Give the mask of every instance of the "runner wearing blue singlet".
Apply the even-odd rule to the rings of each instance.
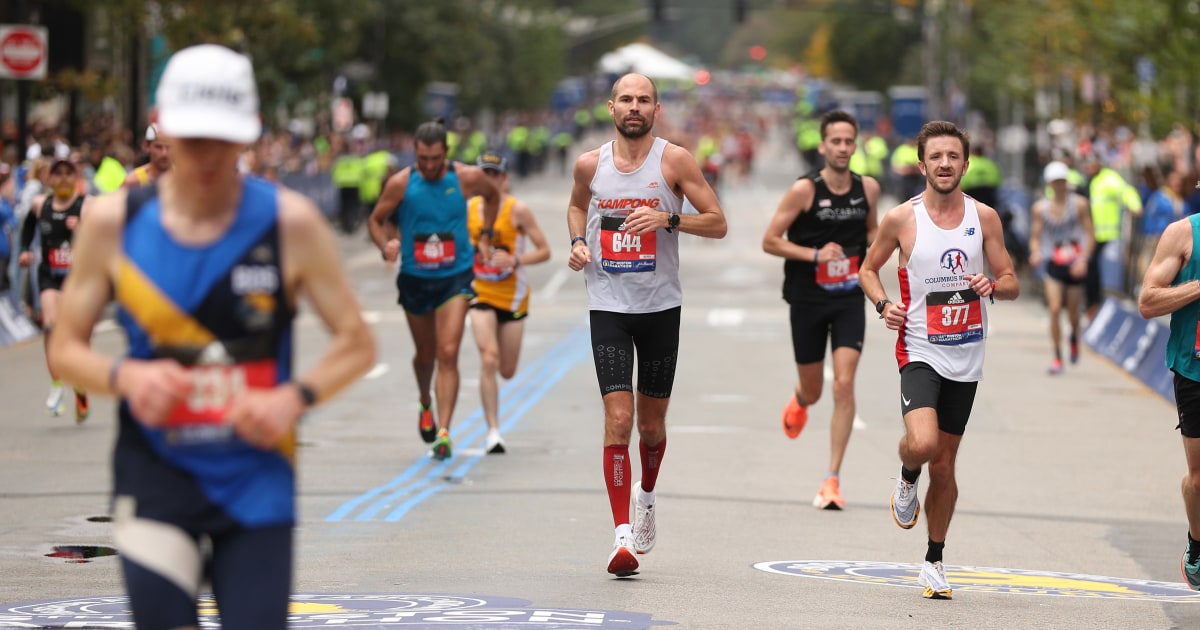
[[[480,167],[447,160],[446,127],[441,119],[420,124],[415,133],[416,166],[405,169],[388,179],[368,221],[369,234],[388,264],[400,260],[400,271],[397,280],[399,303],[404,309],[415,348],[413,363],[420,399],[418,426],[423,441],[433,443],[432,456],[441,461],[451,456],[452,447],[449,429],[459,389],[458,356],[473,290],[475,251],[469,237],[467,199],[477,195],[483,198],[483,220],[478,247],[483,261],[491,263],[493,227],[502,192]],[[437,420],[432,410],[431,386],[436,372]]]
[[[242,149],[259,136],[258,100],[250,59],[218,45],[201,45],[178,51],[165,68],[157,93],[159,129],[172,142],[173,168],[154,185],[104,196],[91,204],[74,242],[75,265],[62,290],[60,320],[48,347],[51,367],[76,388],[120,396],[119,426],[114,457],[114,536],[138,629],[198,628],[197,597],[206,579],[210,581],[223,628],[286,629],[293,561],[296,424],[306,408],[346,387],[374,363],[375,345],[342,269],[333,235],[314,204],[295,193],[238,174],[235,167]],[[292,375],[292,322],[298,294],[305,295],[333,335],[326,353],[298,379]],[[115,300],[128,343],[128,357],[112,359],[90,348],[90,333],[110,300]]]

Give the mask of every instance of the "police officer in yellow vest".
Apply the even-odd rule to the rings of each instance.
[[[359,217],[363,214],[360,198],[360,189],[364,176],[364,167],[363,158],[349,147],[343,147],[342,152],[334,161],[331,171],[331,178],[334,185],[338,190],[338,198],[339,202],[337,216],[339,227],[346,233],[352,232],[357,223]]]
[[[1138,214],[1143,210],[1140,197],[1135,187],[1129,185],[1119,173],[1101,163],[1094,153],[1085,159],[1085,170],[1090,176],[1088,195],[1091,208],[1096,245],[1091,254],[1086,285],[1086,297],[1089,317],[1094,317],[1102,299],[1102,287],[1100,271],[1100,262],[1109,244],[1118,241],[1122,237],[1123,214],[1125,210]]]
[[[384,181],[387,176],[391,154],[385,150],[379,150],[361,158],[361,170],[362,178],[359,184],[359,200],[363,208],[373,208],[381,193]]]
[[[993,208],[997,208],[997,192],[1002,183],[1003,179],[999,166],[982,152],[982,147],[977,144],[972,144],[968,169],[963,176],[960,184],[964,193]]]

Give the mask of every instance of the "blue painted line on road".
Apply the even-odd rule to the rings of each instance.
[[[540,387],[530,395],[524,399],[523,404],[509,418],[504,424],[505,429],[516,424],[551,388],[560,381],[565,374],[586,356],[583,352],[569,352],[558,364],[558,369],[548,378],[541,382]],[[446,488],[449,484],[443,481],[434,486],[427,489],[402,504],[385,517],[385,521],[390,522],[398,521],[414,507],[427,498]],[[471,456],[454,471],[453,476],[459,478],[465,475],[484,456]]]
[[[443,476],[446,469],[452,465],[452,460],[440,461],[427,457],[417,461],[418,472],[432,461],[434,465],[427,471],[422,479],[414,485],[401,485],[385,495],[379,497],[353,520],[360,521],[369,521],[381,512],[391,507],[396,500],[411,493],[415,489]],[[527,390],[531,391],[539,380],[554,366],[550,354],[530,369],[530,375],[501,402],[498,412],[502,416],[525,395]],[[477,409],[451,433],[456,447],[460,451],[484,434],[486,423],[481,409]],[[468,429],[472,422],[475,426]]]
[[[388,515],[388,520],[397,520],[426,498],[438,492],[446,483],[427,487],[432,482],[445,476],[446,471],[454,464],[460,464],[451,475],[457,477],[469,470],[483,456],[465,456],[466,461],[457,462],[453,460],[439,461],[425,455],[391,480],[343,503],[326,518],[326,522],[337,522],[349,518],[357,510],[364,508],[353,520],[358,521],[370,521],[398,500],[416,492],[418,493]],[[576,364],[588,356],[588,345],[579,339],[587,335],[586,327],[580,326],[573,330],[548,351],[531,364],[514,379],[503,386],[500,392],[500,412],[502,430],[506,431],[515,426],[522,416],[544,396],[549,387],[560,380]],[[483,411],[479,406],[466,419],[455,424],[451,432],[457,450],[468,448],[485,434],[486,426]]]

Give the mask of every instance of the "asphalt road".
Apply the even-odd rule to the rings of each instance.
[[[986,373],[958,460],[960,497],[945,552],[954,600],[924,601],[914,579],[925,549],[924,523],[907,532],[894,526],[887,501],[898,470],[897,443],[902,431],[892,333],[871,317],[857,387],[859,416],[842,472],[845,511],[817,511],[810,504],[828,466],[829,385],[797,441],[783,436],[779,416],[794,380],[786,308],[779,296],[781,262],[760,252],[762,229],[798,168],[790,152],[770,147],[752,179],[721,190],[731,230],[719,243],[686,236],[682,249],[684,293],[681,362],[668,420],[670,440],[658,486],[658,544],[634,579],[614,579],[604,571],[613,531],[600,470],[603,415],[588,348],[584,280],[565,268],[568,181],[549,175],[515,183],[515,193],[533,208],[555,251],[551,262],[530,269],[535,291],[520,370],[501,395],[508,454],[485,457],[477,389],[478,355],[468,331],[462,350],[463,381],[454,426],[457,453],[446,463],[432,462],[417,435],[410,338],[395,298],[394,276],[360,235],[342,239],[346,263],[380,344],[380,362],[367,378],[305,420],[301,433],[299,525],[293,627],[647,628],[673,624],[682,628],[1200,628],[1200,600],[1181,584],[1179,561],[1187,533],[1178,486],[1185,467],[1172,406],[1091,352],[1056,378],[1047,375],[1046,313],[1035,296],[991,306]],[[116,557],[95,557],[84,563],[51,556],[57,546],[112,546],[108,522],[109,454],[116,430],[112,402],[98,401],[87,424],[47,417],[42,408],[47,383],[39,342],[0,351],[0,627],[130,627]],[[326,336],[310,315],[297,324],[297,368],[313,362]],[[122,335],[106,325],[95,335],[96,346],[115,353],[123,348]]]

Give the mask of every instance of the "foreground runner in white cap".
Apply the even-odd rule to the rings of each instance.
[[[50,345],[50,363],[75,387],[121,396],[119,431],[114,457],[114,535],[138,628],[197,628],[196,599],[207,570],[224,628],[284,629],[292,579],[296,424],[305,409],[336,394],[374,363],[375,342],[347,282],[327,222],[308,199],[260,180],[239,176],[235,166],[241,150],[260,135],[257,91],[250,60],[221,46],[203,45],[181,50],[168,62],[157,93],[159,130],[172,141],[173,168],[154,185],[104,196],[90,206],[75,248],[78,264],[62,292],[63,315]],[[292,376],[292,320],[302,293],[332,334],[326,353],[303,376]],[[112,359],[90,348],[91,331],[109,300],[115,298],[129,345],[129,357]]]

